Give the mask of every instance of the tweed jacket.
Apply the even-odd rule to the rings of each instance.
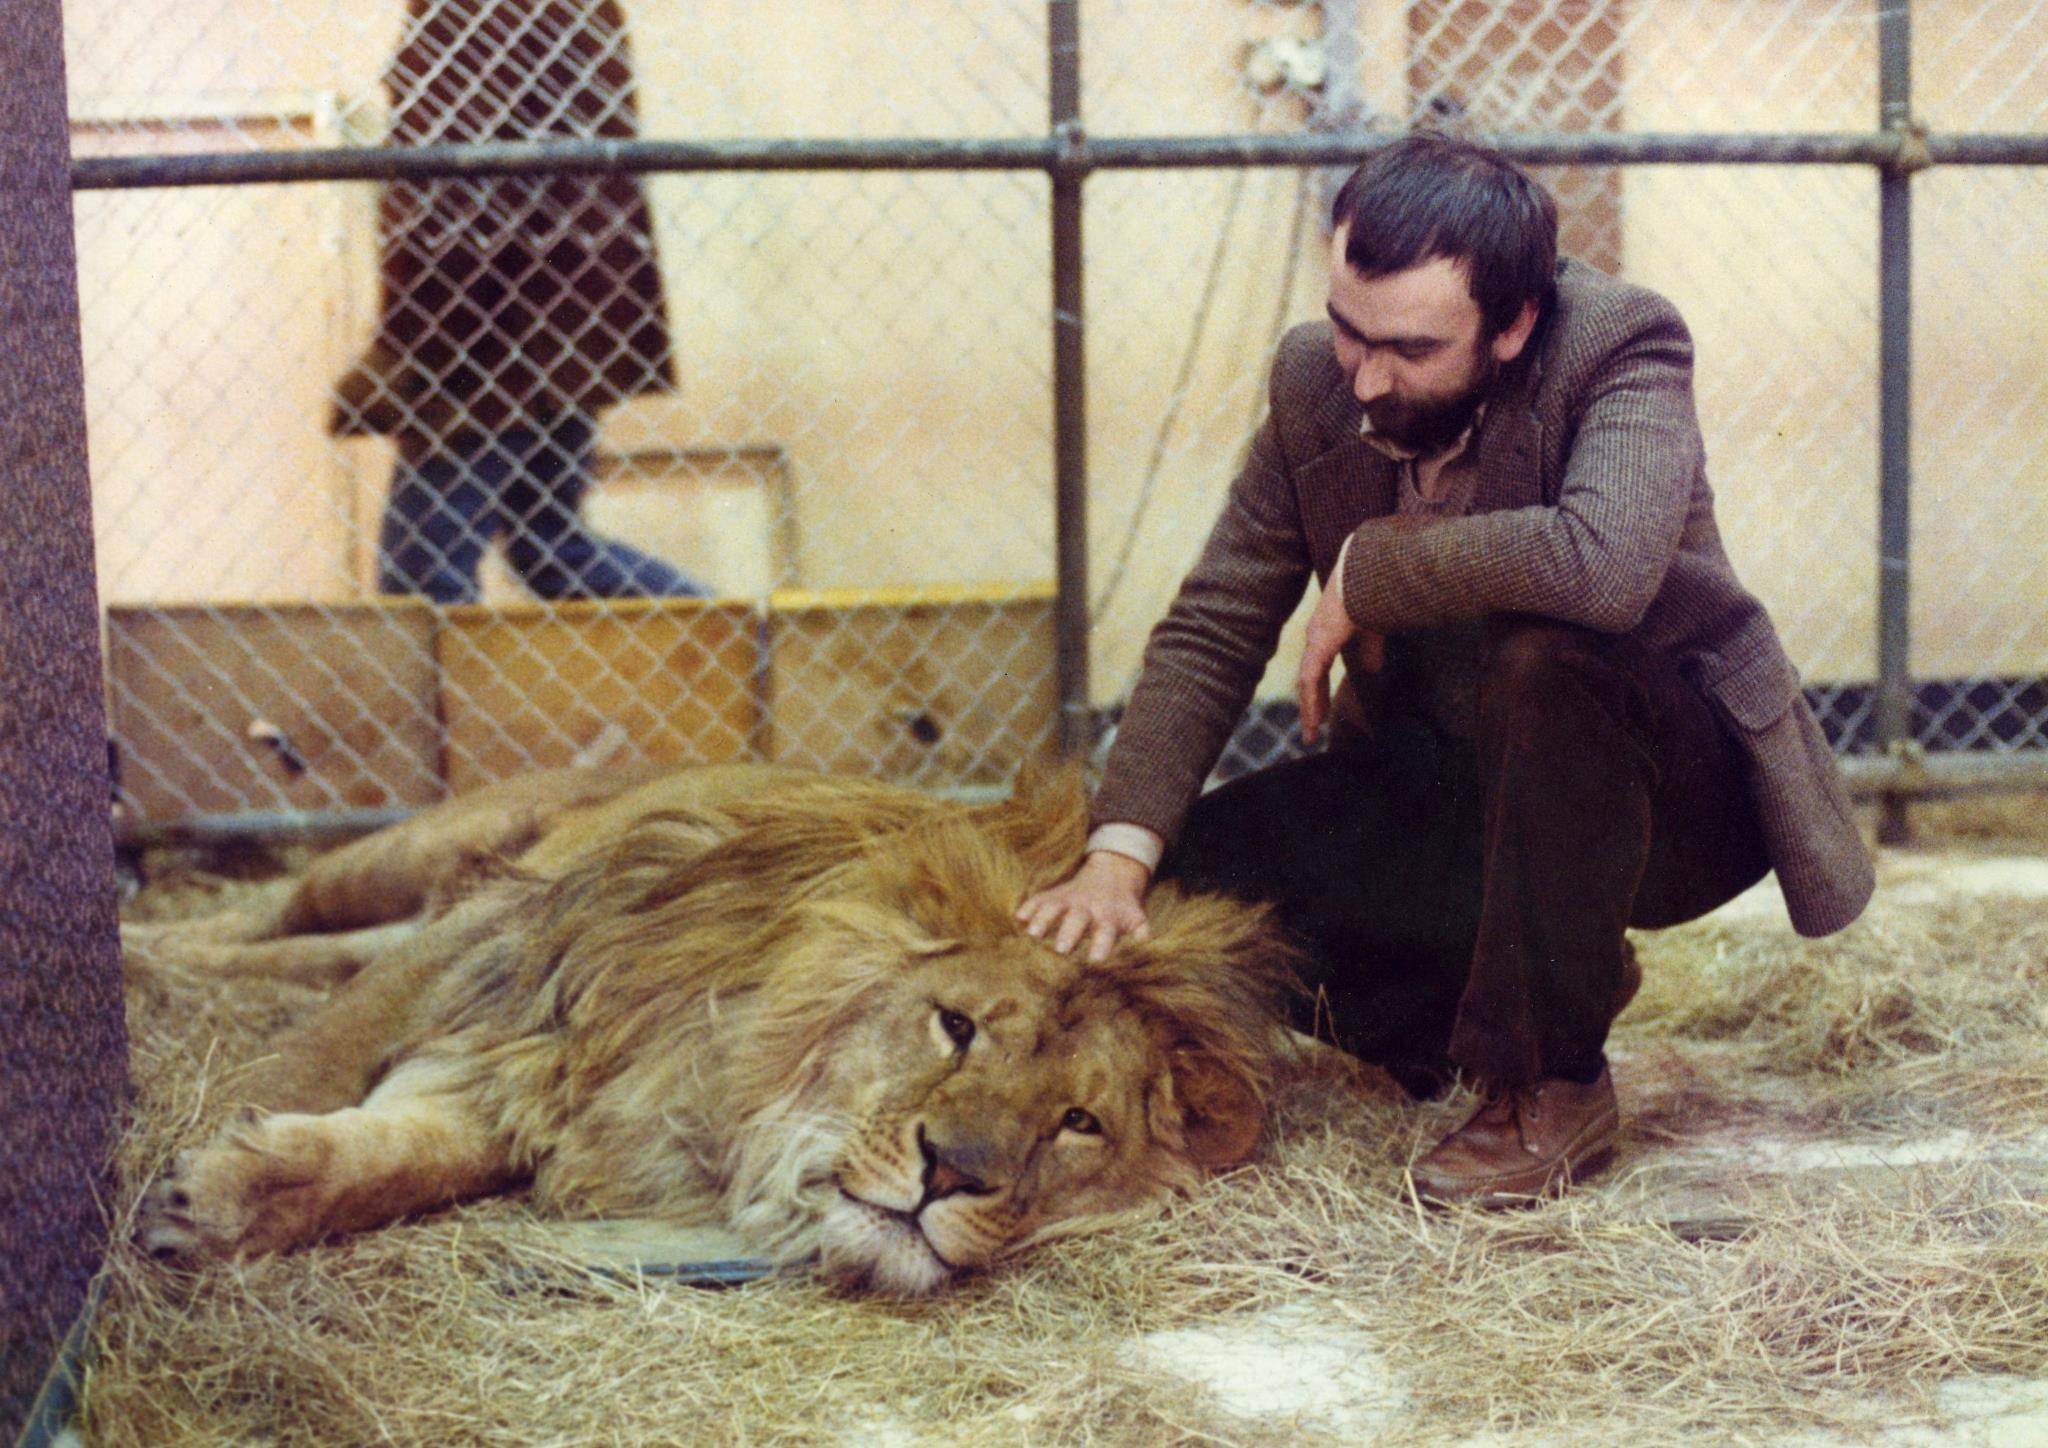
[[[1346,539],[1352,542],[1339,586],[1353,621],[1398,643],[1401,631],[1494,614],[1527,613],[1622,636],[1671,655],[1717,708],[1748,754],[1760,823],[1796,929],[1823,935],[1850,923],[1869,900],[1874,874],[1832,756],[1764,607],[1737,581],[1716,527],[1692,388],[1692,342],[1681,316],[1663,297],[1566,260],[1529,346],[1499,380],[1471,445],[1477,477],[1470,511],[1449,520],[1397,515],[1398,466],[1361,435],[1362,411],[1334,357],[1328,323],[1303,324],[1284,337],[1270,375],[1270,410],[1201,555],[1148,642],[1141,679],[1126,708],[1094,806],[1095,822],[1131,821],[1173,840],[1251,695],[1311,575],[1326,583]]]
[[[637,177],[610,175],[401,181],[385,187],[379,207],[381,304],[377,330],[365,357],[340,380],[330,429],[337,434],[393,433],[418,447],[575,412],[588,414],[637,394],[673,390],[675,368],[650,215]],[[633,75],[619,0],[410,0],[405,34],[384,78],[392,100],[390,139],[394,146],[574,138],[632,139],[638,132]]]

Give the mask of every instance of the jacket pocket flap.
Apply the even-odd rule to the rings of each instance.
[[[1720,704],[1737,724],[1750,731],[1762,731],[1780,719],[1801,691],[1798,673],[1779,647],[1768,647],[1733,665],[1708,674],[1704,682],[1705,691]]]

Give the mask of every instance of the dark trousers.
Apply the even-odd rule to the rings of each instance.
[[[380,538],[379,591],[389,594],[420,594],[444,604],[476,600],[481,553],[494,536],[504,535],[508,563],[531,590],[544,599],[701,596],[706,590],[666,562],[590,531],[579,510],[587,485],[594,430],[589,419],[570,415],[544,426],[518,426],[397,465],[385,511]]]
[[[1303,973],[1314,995],[1296,1023],[1389,1070],[1415,1094],[1433,1094],[1457,1071],[1506,1087],[1598,1070],[1622,972],[1627,927],[1665,927],[1706,913],[1757,881],[1768,869],[1740,748],[1705,697],[1666,659],[1622,639],[1543,621],[1492,620],[1478,683],[1476,738],[1445,731],[1394,691],[1370,738],[1342,737],[1329,752],[1277,765],[1224,786],[1201,799],[1161,873],[1189,884],[1271,901],[1308,953]]]

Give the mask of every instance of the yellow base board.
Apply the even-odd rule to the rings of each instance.
[[[766,600],[646,600],[437,608],[417,601],[119,606],[107,610],[110,727],[122,754],[124,798],[139,819],[162,824],[209,814],[418,806],[530,768],[645,758],[683,763],[756,759],[940,785],[997,783],[1056,745],[1052,589],[1035,587],[777,591]]]

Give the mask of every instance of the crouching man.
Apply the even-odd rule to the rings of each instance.
[[[1154,873],[1273,901],[1308,946],[1322,1032],[1427,1097],[1459,1073],[1486,1091],[1478,1111],[1413,1165],[1415,1187],[1431,1201],[1500,1203],[1554,1190],[1605,1156],[1620,1126],[1604,1040],[1639,979],[1624,931],[1668,926],[1708,912],[1775,869],[1798,931],[1815,936],[1845,927],[1866,905],[1874,877],[1829,751],[1767,614],[1736,578],[1717,532],[1693,394],[1691,338],[1668,301],[1556,254],[1556,203],[1497,152],[1420,133],[1375,153],[1336,198],[1327,319],[1289,332],[1270,373],[1270,410],[1204,550],[1151,639],[1098,793],[1089,850],[1075,876],[1020,906],[1026,931],[1101,958],[1120,935],[1144,931],[1143,897]],[[1312,573],[1323,584],[1296,679],[1304,738],[1331,746],[1197,798]],[[1341,652],[1347,676],[1332,700],[1330,668]]]

